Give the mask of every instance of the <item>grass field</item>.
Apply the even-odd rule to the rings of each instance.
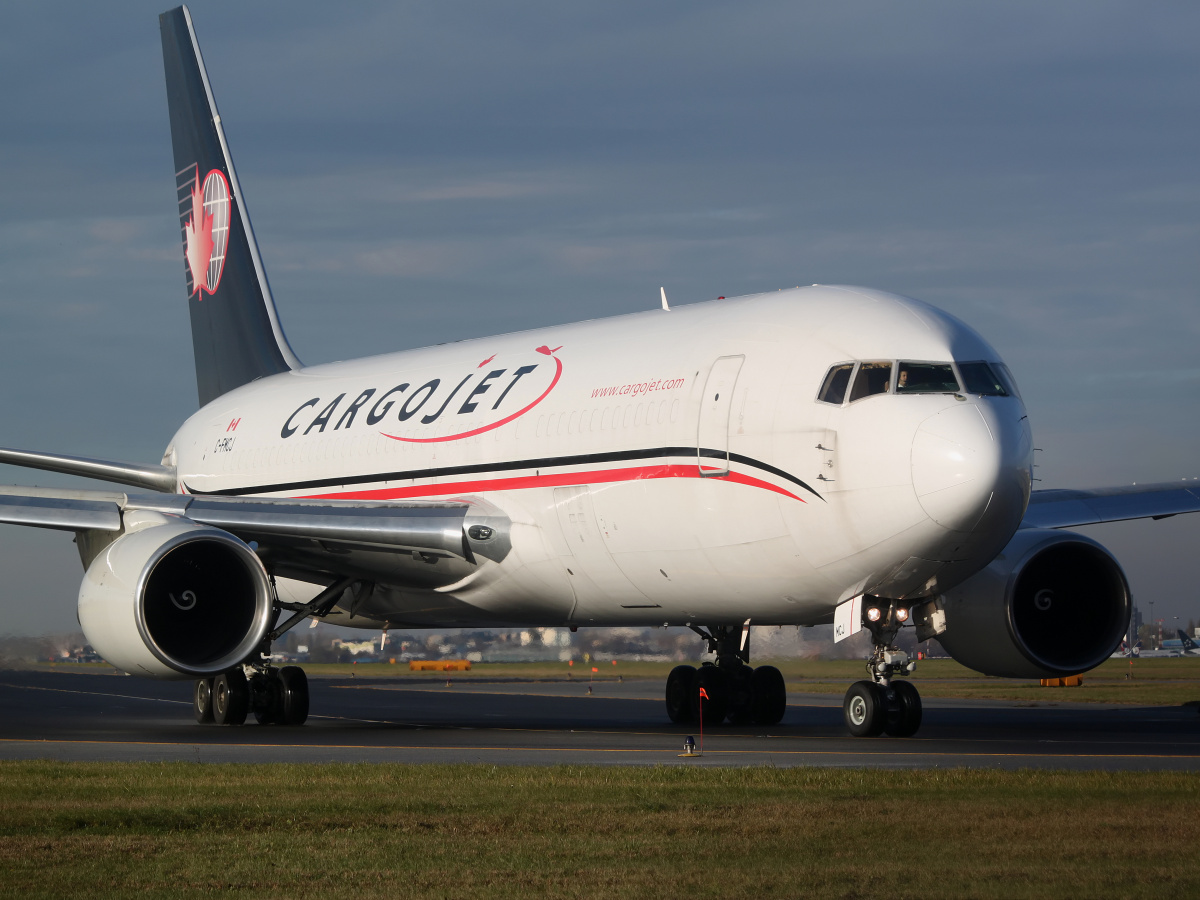
[[[913,680],[924,696],[1014,700],[1032,703],[1062,701],[1175,705],[1200,702],[1200,657],[1137,659],[1132,666],[1133,679],[1125,677],[1132,671],[1127,660],[1110,660],[1084,676],[1084,685],[1070,688],[1047,688],[1032,680],[1006,679],[983,676],[949,659],[921,660]],[[651,679],[663,682],[674,663],[643,663],[605,660],[595,663],[598,673],[578,660],[572,668],[563,663],[476,663],[469,672],[410,672],[406,664],[305,664],[305,671],[313,677],[399,678],[442,682],[448,677],[456,681],[486,680],[495,678],[573,680]],[[862,660],[810,660],[788,659],[771,661],[783,671],[790,692],[843,693],[851,682],[866,676]],[[37,664],[41,670],[112,672],[111,667],[102,664]]]
[[[1195,896],[1200,890],[1200,820],[1195,807],[1200,775],[1183,773],[1096,773],[770,769],[448,767],[144,764],[0,763],[0,897],[197,897],[217,894],[266,898],[670,898],[750,897],[1018,898]]]

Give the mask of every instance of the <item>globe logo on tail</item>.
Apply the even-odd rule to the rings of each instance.
[[[190,295],[197,295],[201,301],[204,293],[215,294],[221,278],[228,242],[231,209],[229,185],[223,173],[214,168],[201,181],[195,165],[186,198],[182,201],[183,239]]]

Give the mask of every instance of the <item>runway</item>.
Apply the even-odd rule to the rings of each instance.
[[[851,739],[843,726],[840,694],[791,694],[784,721],[772,728],[723,726],[705,731],[702,758],[679,758],[685,736],[699,732],[667,721],[658,681],[602,682],[589,687],[586,682],[474,681],[391,679],[311,679],[312,715],[303,728],[247,726],[232,728],[196,725],[191,714],[191,682],[156,682],[110,674],[58,671],[0,671],[0,759],[127,760],[260,763],[273,762],[351,762],[741,766],[995,767],[1130,770],[1200,770],[1200,718],[1195,707],[1141,707],[1060,702],[1030,703],[927,699],[923,726],[915,738]]]

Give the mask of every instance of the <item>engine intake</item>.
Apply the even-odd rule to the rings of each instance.
[[[1012,677],[1054,677],[1084,672],[1100,664],[1117,648],[1128,626],[1132,606],[1126,577],[1114,557],[1100,544],[1080,534],[1031,528],[1019,532],[989,566],[943,596],[947,630],[937,639],[957,661],[985,674]]]
[[[79,621],[88,640],[100,655],[122,670],[162,678],[187,678],[217,674],[245,660],[262,640],[272,621],[272,595],[268,576],[259,558],[246,544],[232,534],[185,519],[143,512],[129,530],[98,555],[86,572],[79,594]]]

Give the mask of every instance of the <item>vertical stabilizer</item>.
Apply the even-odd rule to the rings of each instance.
[[[160,21],[186,279],[200,405],[254,379],[300,367],[281,328],[238,183],[219,116],[187,8],[182,6],[162,14]]]

